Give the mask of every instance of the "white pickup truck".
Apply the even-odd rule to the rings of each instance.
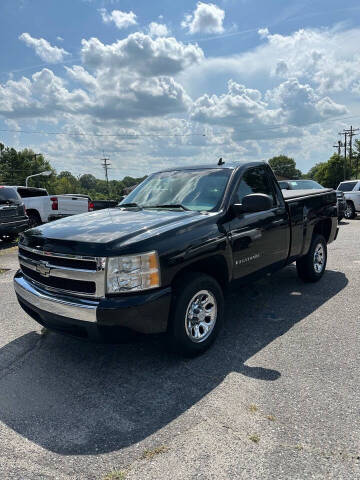
[[[350,180],[348,181],[344,181],[340,183],[337,189],[343,192],[345,197],[346,203],[346,208],[344,214],[345,218],[350,219],[355,218],[357,212],[360,212],[360,180]]]
[[[43,223],[72,215],[83,213],[93,210],[92,202],[87,197],[79,195],[49,195],[45,189],[29,187],[17,186],[16,188],[25,206],[27,214],[29,218],[29,226],[32,228]]]

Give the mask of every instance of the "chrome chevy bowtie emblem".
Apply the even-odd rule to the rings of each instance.
[[[51,269],[47,263],[43,262],[44,263],[38,263],[40,264],[36,265],[36,271],[41,275],[45,277],[49,277],[50,275]]]

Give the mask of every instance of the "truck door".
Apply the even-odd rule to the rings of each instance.
[[[265,165],[247,168],[235,188],[231,203],[241,203],[244,196],[254,193],[262,193],[270,196],[273,200],[273,208],[264,212],[246,213],[232,219],[229,225],[229,236],[233,253],[233,266],[234,278],[239,278],[263,269],[274,270],[283,267],[288,256],[290,237],[289,218],[285,204],[279,188],[275,181],[271,170]]]

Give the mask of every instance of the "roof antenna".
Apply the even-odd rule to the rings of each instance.
[[[223,161],[222,157],[218,160],[218,164],[216,165],[221,166],[225,164],[225,161]]]

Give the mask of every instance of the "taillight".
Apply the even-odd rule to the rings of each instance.
[[[51,197],[50,199],[52,203],[52,210],[58,210],[58,198],[56,197]]]
[[[89,201],[88,204],[88,210],[89,212],[94,210],[94,203]]]

